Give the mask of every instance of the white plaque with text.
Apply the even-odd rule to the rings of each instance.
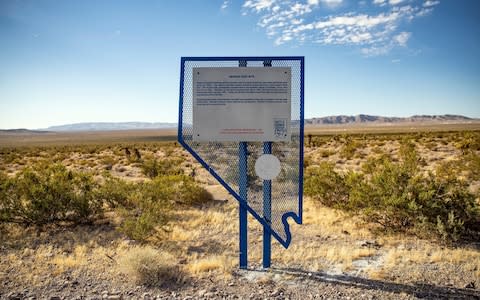
[[[290,141],[291,135],[290,129],[291,115],[291,67],[199,67],[193,69],[193,141],[243,141],[247,142],[256,141],[269,141],[273,142]]]

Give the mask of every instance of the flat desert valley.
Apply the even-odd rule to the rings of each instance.
[[[303,225],[291,224],[293,240],[287,250],[273,240],[272,251],[272,269],[262,270],[262,227],[253,218],[249,218],[249,266],[247,270],[238,269],[238,202],[177,143],[175,129],[72,133],[15,131],[0,132],[0,299],[420,299],[480,299],[480,123],[444,124],[413,124],[350,126],[345,125],[307,126],[305,133],[305,176]]]

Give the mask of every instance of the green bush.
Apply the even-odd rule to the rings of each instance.
[[[20,222],[30,224],[41,224],[59,221],[86,222],[101,212],[101,204],[96,197],[96,190],[98,186],[91,175],[67,170],[63,165],[55,164],[41,163],[33,167],[26,168],[12,178],[2,177],[1,181],[0,214],[3,222]]]
[[[165,175],[176,175],[183,174],[183,171],[180,166],[183,161],[183,159],[177,157],[175,158],[167,158],[160,160],[154,159],[146,160],[142,163],[141,167],[144,174],[145,175],[150,178],[154,178],[158,176]]]
[[[30,167],[26,167],[14,177],[9,177],[0,171],[0,222],[15,222],[27,224],[42,224],[63,221],[78,223],[91,221],[105,210],[115,208],[123,218],[119,229],[134,239],[144,241],[158,229],[163,228],[168,222],[173,208],[185,206],[202,204],[212,200],[212,196],[195,182],[193,178],[183,175],[160,175],[150,180],[140,183],[129,183],[121,179],[113,177],[107,172],[103,172],[103,180],[99,183],[93,179],[93,175],[68,170],[65,166],[44,161]]]
[[[414,145],[404,141],[399,152],[400,159],[397,163],[387,156],[370,159],[362,166],[362,172],[350,172],[345,174],[335,171],[332,164],[325,163],[307,169],[305,175],[305,194],[325,205],[348,211],[361,216],[365,221],[379,224],[386,230],[412,232],[421,236],[428,236],[433,235],[446,240],[457,240],[463,237],[480,235],[480,208],[475,195],[468,190],[468,182],[460,179],[456,169],[442,168],[449,174],[444,174],[439,171],[435,174],[431,173],[425,176],[420,170],[419,166],[423,161],[416,152]]]
[[[471,181],[480,181],[480,155],[471,152],[461,156],[459,159],[457,159],[444,162],[437,166],[436,172],[437,176],[445,179],[450,178],[456,178],[460,176],[465,178]]]
[[[342,158],[348,159],[352,159],[354,156],[356,152],[357,148],[361,148],[361,143],[358,141],[349,136],[348,136],[344,138],[344,144],[341,150],[340,155]]]
[[[121,206],[126,207],[131,207],[132,204],[129,202],[131,195],[136,189],[136,185],[132,183],[129,183],[119,178],[113,177],[109,172],[103,172],[104,183],[98,188],[97,193],[97,197],[104,203],[113,208]]]
[[[459,138],[458,142],[455,145],[458,149],[462,151],[463,155],[471,152],[480,150],[480,134],[477,132],[463,132]]]
[[[0,171],[0,223],[5,222],[11,219],[11,211],[7,206],[7,190],[9,183],[9,181],[7,175],[2,171]]]
[[[146,206],[147,210],[141,210],[133,212],[125,209],[121,209],[121,215],[125,218],[120,228],[121,233],[122,232],[132,239],[139,241],[145,241],[153,234],[156,227],[161,227],[167,224],[168,220],[167,215],[164,210],[148,210],[149,209],[158,209],[154,206],[147,207]]]
[[[171,175],[169,176],[159,176],[150,181],[137,184],[135,190],[131,192],[127,201],[132,208],[122,206],[119,210],[120,214],[123,216],[124,220],[121,226],[121,230],[132,239],[143,241],[147,240],[155,231],[158,228],[162,228],[168,223],[171,210],[176,207],[184,205],[188,205],[201,204],[212,200],[212,195],[202,188],[190,177],[182,175]]]
[[[349,193],[349,189],[346,183],[345,176],[335,171],[333,163],[326,162],[322,162],[319,164],[307,169],[305,173],[304,190],[305,195],[310,196],[327,206],[343,208],[348,200]]]
[[[144,199],[150,199],[156,202],[164,202],[164,206],[178,205],[176,204],[185,205],[192,205],[201,204],[212,200],[212,196],[195,182],[193,178],[183,175],[172,175],[168,176],[159,176],[153,179],[152,181],[144,183],[142,187],[142,195]]]
[[[468,179],[475,181],[480,181],[480,155],[473,153],[469,153],[462,158],[462,161],[464,165],[464,169],[467,173]]]

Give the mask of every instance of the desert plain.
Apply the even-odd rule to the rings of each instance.
[[[249,266],[247,270],[238,269],[238,202],[177,143],[175,130],[156,130],[105,132],[53,133],[8,132],[0,134],[0,167],[2,192],[0,209],[0,299],[419,299],[480,299],[480,249],[478,225],[468,223],[480,216],[480,124],[416,125],[359,127],[343,126],[307,127],[305,134],[305,188],[303,225],[291,224],[293,240],[288,250],[273,240],[272,251],[272,268],[262,269],[262,228],[253,218],[249,217]],[[464,221],[454,214],[450,223],[411,219],[397,226],[395,217],[390,223],[382,223],[386,217],[364,204],[353,203],[354,196],[365,187],[375,188],[373,177],[402,171],[407,165],[405,151],[414,159],[417,181],[442,176],[450,177],[444,181],[466,194],[451,196],[456,202],[467,196],[472,210]],[[42,209],[42,200],[34,195],[50,196],[56,190],[72,192],[70,203],[83,203],[84,207],[58,207],[58,211]],[[92,192],[79,197],[79,190],[69,190],[69,181]],[[333,196],[328,189],[336,186],[332,178],[346,187]],[[340,206],[336,202],[342,194],[350,202]],[[354,186],[349,180],[359,176],[364,180]],[[443,181],[434,181],[427,183],[440,189]],[[381,163],[384,168],[370,169]],[[450,203],[447,196],[440,198]],[[34,186],[43,186],[40,192]]]

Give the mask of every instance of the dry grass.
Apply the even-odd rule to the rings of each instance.
[[[138,246],[128,249],[126,252],[122,253],[118,261],[120,271],[134,280],[136,284],[140,284],[150,286],[157,285],[163,285],[180,282],[184,279],[177,264],[174,256],[170,254],[153,248],[149,246]]]
[[[448,248],[440,247],[432,242],[419,240],[412,240],[412,238],[403,238],[394,242],[387,240],[381,250],[381,264],[368,267],[365,271],[369,278],[380,280],[392,280],[404,282],[448,282],[451,284],[463,285],[467,282],[474,282],[480,280],[480,250],[471,248]]]
[[[33,287],[44,286],[57,281],[67,275],[71,277],[81,276],[86,273],[97,274],[99,280],[108,280],[116,276],[115,263],[107,255],[111,257],[117,252],[117,241],[119,237],[118,233],[112,230],[98,229],[83,226],[67,230],[59,228],[46,228],[42,230],[34,228],[26,228],[12,224],[2,228],[0,235],[6,243],[1,243],[0,268],[0,282],[2,274],[10,274],[13,270],[16,275],[13,279],[19,284]]]
[[[213,271],[217,270],[221,272],[222,275],[229,276],[232,270],[236,264],[236,261],[230,257],[222,255],[216,255],[212,256],[208,256],[204,258],[196,259],[191,262],[187,265],[187,269],[190,274],[198,275],[199,274]]]
[[[397,248],[389,249],[385,255],[385,269],[394,269],[401,265],[406,266],[410,266],[422,264],[452,264],[461,266],[466,272],[480,270],[480,253],[478,250],[461,248],[453,249],[446,248],[442,249],[436,245],[425,242],[423,243],[418,243],[413,249]]]
[[[359,239],[371,239],[373,235],[367,226],[360,221],[357,217],[347,215],[341,211],[326,207],[316,203],[310,199],[305,199],[304,204],[304,220],[303,224],[310,225],[314,228],[322,229],[317,233],[325,236],[330,235],[336,235],[340,233],[351,235],[353,237]]]
[[[87,247],[84,245],[79,245],[75,247],[73,254],[60,254],[55,256],[51,261],[58,269],[63,270],[69,269],[86,265],[88,263],[87,256]]]

